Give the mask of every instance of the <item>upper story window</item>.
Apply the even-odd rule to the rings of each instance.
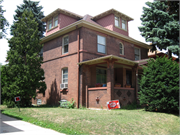
[[[141,58],[140,49],[139,48],[135,48],[134,53],[135,51],[135,60],[140,60],[141,59],[140,56]]]
[[[119,17],[116,17],[115,15],[115,26],[120,27],[120,21]]]
[[[54,19],[54,27],[58,26],[58,16],[55,16]]]
[[[124,55],[124,45],[121,43],[119,43],[120,54],[123,55]]]
[[[68,84],[68,68],[63,68],[62,71],[62,83],[64,83]]]
[[[122,19],[122,29],[126,30],[126,21]]]
[[[52,20],[49,20],[48,23],[48,30],[52,28]]]
[[[67,53],[68,53],[69,39],[68,35],[67,37],[66,35],[64,38],[63,36],[63,41],[62,50],[62,54]]]
[[[106,53],[106,38],[102,36],[98,35],[97,38],[97,48],[98,52],[102,53]]]

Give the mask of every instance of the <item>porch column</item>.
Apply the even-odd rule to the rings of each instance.
[[[112,61],[107,61],[107,93],[109,97],[109,101],[113,99],[114,97],[113,92],[114,94],[114,62]]]

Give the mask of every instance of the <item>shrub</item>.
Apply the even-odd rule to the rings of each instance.
[[[59,101],[61,109],[62,108],[74,108],[75,106],[75,102],[73,98],[72,97],[71,102],[69,101]]]
[[[152,59],[149,60],[147,67],[143,67],[143,73],[142,77],[140,81],[140,89],[139,96],[140,104],[146,104],[145,109],[151,111],[170,112],[178,112],[179,110],[179,67],[177,63],[177,62],[170,60],[172,59],[168,59],[165,57],[157,57],[157,59],[156,60]]]

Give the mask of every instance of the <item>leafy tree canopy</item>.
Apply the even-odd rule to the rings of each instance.
[[[8,107],[12,107],[15,105],[14,101],[14,97],[19,96],[21,97],[21,103],[20,101],[21,106],[30,106],[31,104],[31,98],[35,98],[36,96],[36,90],[39,90],[40,94],[44,92],[46,88],[46,85],[44,81],[44,72],[42,68],[41,67],[42,61],[43,63],[43,58],[39,56],[39,53],[43,45],[39,44],[40,42],[38,26],[36,19],[31,11],[25,10],[21,17],[19,17],[17,21],[14,24],[14,25],[16,29],[13,29],[12,32],[14,36],[8,41],[9,43],[10,51],[9,49],[7,58],[9,62],[6,66],[3,66],[2,71],[2,93],[4,101],[3,101]]]
[[[149,7],[143,7],[143,13],[140,19],[141,19],[142,23],[140,23],[144,26],[139,27],[141,34],[145,39],[147,42],[151,42],[153,46],[152,51],[156,50],[156,45],[160,50],[164,49],[168,49],[168,50],[170,54],[173,53],[177,55],[179,55],[179,20],[177,19],[179,14],[175,8],[173,8],[179,6],[179,2],[175,3],[173,3],[166,1],[157,1],[153,2],[146,2],[146,5]]]
[[[39,2],[37,2],[29,0],[23,0],[23,5],[22,3],[19,7],[18,5],[16,11],[15,9],[16,14],[14,16],[14,24],[18,19],[18,18],[22,16],[23,12],[26,10],[31,11],[36,19],[37,23],[38,21],[38,26],[39,34],[40,38],[42,38],[45,31],[45,23],[40,20],[45,17],[43,12],[41,11],[43,8],[42,6],[38,6]],[[11,33],[13,36],[13,32],[12,31],[16,28],[15,25],[12,25],[11,28]]]
[[[9,26],[9,24],[7,20],[6,19],[3,14],[6,10],[3,10],[2,6],[3,8],[2,4],[3,0],[0,0],[0,39],[6,36],[4,35],[8,33],[6,33],[7,28],[5,27]]]

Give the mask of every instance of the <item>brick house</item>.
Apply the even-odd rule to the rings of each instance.
[[[128,28],[128,22],[133,20],[132,18],[114,9],[109,10],[93,17],[89,15],[81,16],[66,10],[58,9],[53,12],[42,19],[47,24],[46,35],[40,42],[44,44],[43,49],[43,58],[44,62],[42,66],[45,72],[45,81],[47,85],[47,89],[44,94],[39,94],[33,102],[34,104],[38,101],[49,104],[59,104],[58,101],[63,100],[69,100],[74,99],[78,108],[80,105],[92,108],[101,108],[99,107],[107,108],[106,102],[117,99],[120,101],[121,106],[130,104],[138,99],[137,90],[138,92],[138,85],[137,81],[138,76],[142,71],[141,65],[146,64],[148,59],[148,51],[151,47],[146,44],[129,37]]]

